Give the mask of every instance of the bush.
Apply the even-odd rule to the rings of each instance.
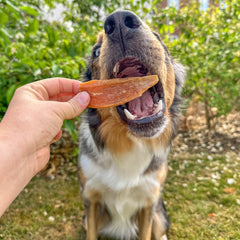
[[[239,17],[240,13],[240,3],[238,0],[226,1],[226,8],[222,10],[214,5],[205,12],[199,10],[199,5],[194,1],[183,7],[178,12],[173,8],[167,9],[162,12],[157,12],[154,18],[154,26],[160,29],[163,34],[173,33],[176,29],[180,30],[179,38],[169,43],[170,51],[174,55],[187,67],[188,73],[187,81],[185,87],[185,95],[191,98],[195,96],[204,103],[205,107],[206,122],[209,129],[213,128],[213,120],[222,115],[225,115],[234,109],[240,109],[239,93],[240,91],[240,63],[239,59],[240,55],[240,41],[239,37],[240,29]],[[169,26],[162,24],[166,18],[170,22]]]
[[[121,7],[135,11],[141,17],[145,17],[151,26],[160,34],[173,56],[186,66],[189,71],[184,93],[189,98],[195,96],[205,104],[206,120],[209,130],[212,126],[212,120],[231,111],[240,108],[239,94],[240,86],[239,82],[240,76],[239,70],[240,44],[239,36],[240,28],[239,18],[240,12],[240,4],[239,0],[227,1],[227,6],[223,11],[216,7],[209,8],[207,12],[199,11],[199,5],[194,1],[183,7],[178,11],[173,7],[161,9],[158,1],[153,1],[152,5],[145,0],[134,3],[130,1],[109,1],[87,0],[83,2],[75,0],[66,5],[66,1],[60,0],[43,1],[31,0],[24,1],[18,0],[2,0],[0,6],[0,120],[5,112],[8,104],[16,88],[26,83],[41,79],[58,76],[79,79],[86,66],[85,56],[90,54],[91,48],[96,39],[96,35],[103,26],[104,16]],[[51,10],[55,5],[63,3],[66,9],[61,22],[48,22],[42,10],[47,8]],[[171,40],[170,35],[174,33],[177,29],[181,31],[178,39]]]

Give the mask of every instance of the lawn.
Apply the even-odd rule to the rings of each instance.
[[[238,154],[229,152],[223,155],[210,155],[206,153],[196,154],[171,154],[169,158],[169,171],[167,180],[164,191],[164,199],[171,221],[171,227],[168,235],[170,239],[174,240],[183,239],[195,239],[199,240],[214,239],[223,240],[231,239],[235,240],[240,239],[240,158]],[[62,169],[60,174],[55,178],[51,180],[44,177],[35,177],[18,197],[0,220],[0,239],[13,240],[26,240],[30,239],[39,240],[47,239],[70,240],[80,240],[85,239],[84,231],[81,227],[81,220],[83,212],[83,204],[79,192],[78,182],[75,169],[70,171]]]

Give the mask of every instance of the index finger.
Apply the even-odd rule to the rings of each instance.
[[[62,94],[76,95],[78,92],[79,94],[79,86],[81,82],[77,80],[70,79],[64,78],[49,78],[51,79],[47,79],[39,81],[40,84],[44,87],[48,94],[49,99],[51,99]]]

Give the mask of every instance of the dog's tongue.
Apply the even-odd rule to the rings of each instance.
[[[128,57],[130,58],[126,58],[118,63],[118,70],[116,74],[117,79],[118,78],[135,77],[139,77],[146,76],[148,72],[147,68],[138,60],[134,58]],[[131,113],[139,118],[140,117],[145,117],[152,114],[154,106],[153,100],[149,91],[145,91],[142,96],[135,99],[134,99],[128,103],[128,109]]]
[[[135,99],[134,99],[128,103],[128,110],[134,115],[138,117],[144,117],[152,114],[154,105],[151,95],[149,91],[145,91],[142,96]]]

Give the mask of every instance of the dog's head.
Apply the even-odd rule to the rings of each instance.
[[[104,31],[99,34],[97,42],[93,48],[92,54],[87,73],[87,79],[103,79],[133,77],[137,77],[149,75],[158,75],[159,81],[157,84],[145,92],[142,96],[122,105],[113,108],[101,109],[96,110],[101,119],[101,123],[108,120],[119,124],[116,128],[126,129],[129,135],[144,138],[154,138],[163,134],[165,130],[171,128],[177,122],[178,107],[181,91],[184,81],[184,69],[180,64],[176,64],[172,59],[166,47],[161,40],[160,36],[154,32],[136,15],[129,11],[116,11],[107,17],[104,26]]]

